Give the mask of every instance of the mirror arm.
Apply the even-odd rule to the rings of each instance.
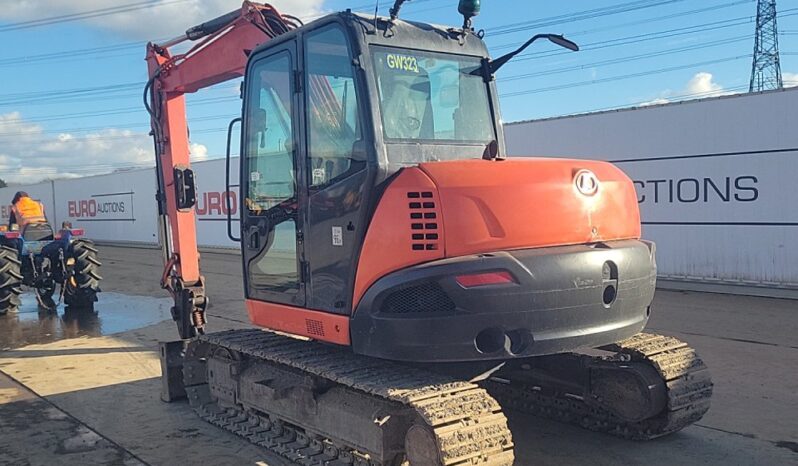
[[[535,41],[539,39],[547,36],[547,34],[537,34],[531,38],[516,50],[491,61],[489,65],[489,71],[492,76],[496,71],[513,58],[518,54],[525,50],[529,46]]]
[[[399,12],[404,2],[408,0],[396,0],[392,8],[391,7],[389,11],[390,17],[390,21],[393,22],[398,18],[399,14]]]

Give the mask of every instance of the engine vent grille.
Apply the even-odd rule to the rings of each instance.
[[[413,251],[437,250],[439,246],[439,214],[435,200],[431,191],[416,191],[407,193],[410,219],[412,245],[411,247]]]
[[[307,333],[311,335],[321,336],[325,335],[323,323],[322,321],[311,319],[306,319],[306,325]]]
[[[431,282],[405,288],[392,292],[386,297],[381,306],[381,312],[395,314],[418,313],[430,313],[451,312],[455,311],[456,307],[454,303],[438,283]]]

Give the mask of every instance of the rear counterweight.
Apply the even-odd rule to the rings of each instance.
[[[648,319],[656,281],[656,268],[652,243],[634,240],[593,244],[505,251],[440,260],[394,272],[376,282],[364,296],[357,309],[351,325],[352,344],[355,352],[385,359],[431,362],[450,362],[507,359],[551,354],[604,345],[628,338],[642,330]]]

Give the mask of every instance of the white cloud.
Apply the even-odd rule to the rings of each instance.
[[[639,105],[642,106],[647,106],[665,104],[671,102],[666,98],[657,98],[643,103]]]
[[[198,143],[191,143],[189,150],[192,161],[202,161],[208,159],[208,150],[206,146]]]
[[[159,6],[82,20],[80,23],[103,29],[111,30],[130,38],[145,40],[177,36],[189,28],[241,7],[242,0],[158,0]],[[15,22],[40,19],[60,15],[67,15],[115,7],[132,2],[123,2],[108,0],[25,0],[27,1],[4,2],[0,14],[0,20]],[[320,13],[323,0],[271,0],[270,3],[282,13],[300,17],[305,17]]]
[[[700,94],[703,96],[720,95],[723,91],[722,86],[713,81],[713,74],[706,72],[699,72],[688,82],[685,89],[688,94]]]
[[[701,98],[712,97],[731,94],[731,92],[725,91],[723,86],[714,81],[714,76],[708,72],[698,72],[690,79],[682,89],[676,91],[669,89],[664,91],[656,98],[639,105],[646,106],[663,104],[671,102],[675,98],[682,100],[689,98]]]
[[[23,119],[18,111],[6,114],[0,114],[0,176],[8,183],[30,183],[53,178],[70,178],[111,172],[120,168],[152,166],[154,162],[152,138],[146,133],[120,129],[110,128],[89,134],[76,135],[65,132],[54,137],[45,133],[40,125]],[[191,154],[195,160],[207,160],[208,150],[204,145],[191,143]]]
[[[782,75],[783,83],[784,87],[794,87],[798,86],[798,73],[783,72]]]

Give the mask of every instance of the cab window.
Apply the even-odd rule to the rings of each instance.
[[[306,36],[305,43],[306,85],[308,142],[308,185],[312,188],[326,185],[346,176],[361,166],[360,161],[353,151],[353,144],[361,138],[361,127],[359,123],[359,109],[351,56],[346,37],[342,29],[336,25],[331,25]]]
[[[275,206],[295,197],[295,170],[293,160],[293,145],[290,57],[288,53],[283,53],[255,65],[253,75],[260,83],[251,88],[249,98],[251,103],[249,107],[246,132],[248,189],[246,203],[251,214],[260,214]]]
[[[473,73],[481,67],[481,58],[475,57],[372,46],[373,58],[380,102],[384,135],[388,142],[398,141],[405,142],[430,141],[437,143],[477,144],[484,145],[494,139],[493,126],[488,97],[488,89],[480,73]]]

